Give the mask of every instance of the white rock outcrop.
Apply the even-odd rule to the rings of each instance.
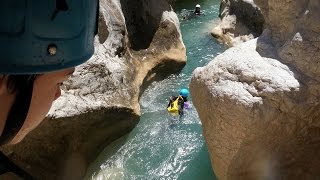
[[[233,164],[243,147],[244,143],[248,143],[248,138],[253,138],[250,146],[261,144],[259,149],[265,151],[272,149],[262,148],[265,142],[265,133],[269,132],[273,136],[279,137],[283,132],[277,132],[278,129],[273,127],[285,122],[284,117],[288,118],[292,107],[283,104],[283,100],[289,98],[286,96],[294,96],[299,93],[300,84],[289,67],[274,59],[262,57],[255,51],[257,39],[254,39],[243,44],[238,47],[231,48],[217,57],[205,67],[197,68],[193,73],[192,80],[190,86],[193,101],[201,119],[203,124],[205,137],[212,159],[212,163],[217,176],[222,179],[228,179],[229,169]],[[244,154],[248,156],[254,157],[250,154]],[[270,125],[264,126],[270,123]]]
[[[202,121],[204,134],[208,147],[214,171],[219,179],[316,179],[320,177],[320,123],[319,119],[320,115],[320,55],[318,38],[320,33],[320,22],[314,20],[320,18],[320,2],[315,0],[282,1],[256,0],[256,4],[260,7],[267,24],[263,34],[258,38],[229,49],[217,57],[205,67],[197,68],[193,73],[190,85],[192,99]]]
[[[219,12],[220,21],[218,25],[211,30],[211,35],[221,41],[225,43],[229,46],[235,46],[259,36],[262,33],[264,24],[265,22],[259,7],[251,0],[221,0]]]

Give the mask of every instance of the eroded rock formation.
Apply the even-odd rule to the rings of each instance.
[[[320,22],[315,20],[320,18],[320,2],[316,0],[278,1],[263,0],[255,0],[267,22],[265,31],[258,39],[247,42],[237,47],[233,47],[217,57],[205,67],[198,68],[194,71],[190,86],[192,98],[196,107],[203,125],[205,138],[209,149],[212,163],[215,172],[219,179],[316,179],[320,177],[320,92],[320,43],[319,39],[320,27]]]
[[[137,50],[144,49],[148,48],[153,38],[154,34],[158,29],[163,11],[170,11],[171,9],[170,5],[166,1],[148,0],[134,0],[136,1],[128,0],[120,0],[125,18],[126,18],[126,26],[128,30],[129,41],[131,45],[131,49]]]
[[[181,36],[178,19],[166,1],[161,1],[161,6],[157,3],[149,3],[145,1],[134,2],[135,8],[128,7],[130,3],[121,8],[122,3],[127,3],[127,1],[109,0],[100,0],[99,31],[95,43],[95,54],[88,62],[77,67],[75,72],[69,81],[64,84],[62,96],[54,104],[45,121],[22,142],[14,146],[2,148],[15,162],[28,172],[39,179],[81,179],[85,173],[88,165],[106,145],[127,133],[136,125],[140,116],[139,95],[150,82],[167,76],[182,69],[186,61],[186,52]],[[127,19],[131,13],[139,15],[144,14],[141,18],[145,21],[135,24],[139,19]],[[141,23],[148,27],[142,31]],[[132,23],[127,30],[128,22]],[[148,9],[156,9],[156,11],[148,11]],[[136,51],[131,48],[143,50]]]
[[[252,39],[259,36],[262,33],[264,24],[264,19],[262,15],[259,7],[251,0],[221,0],[220,8],[219,13],[220,21],[219,25],[212,29],[211,33],[214,37],[230,46],[234,46],[241,43]]]

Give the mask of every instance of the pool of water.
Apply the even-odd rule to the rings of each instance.
[[[219,6],[220,0],[205,0],[196,2],[200,4],[205,15],[197,17],[190,16],[186,18],[185,13],[194,9],[195,5],[194,1],[185,1],[173,4],[173,7],[180,20],[181,30],[183,38],[187,51],[187,64],[179,75],[173,75],[162,81],[152,83],[146,90],[141,97],[140,102],[142,113],[140,121],[136,127],[126,136],[121,138],[113,143],[104,150],[90,167],[87,174],[86,179],[91,179],[98,180],[107,179],[132,180],[171,179],[192,180],[196,179],[209,180],[215,179],[207,149],[202,133],[202,126],[195,108],[188,109],[182,117],[173,116],[167,113],[166,108],[170,96],[178,93],[180,88],[188,88],[191,74],[196,67],[203,66],[213,59],[216,55],[224,51],[225,47],[212,38],[209,32],[217,22],[218,18]],[[189,99],[192,107],[192,98]]]

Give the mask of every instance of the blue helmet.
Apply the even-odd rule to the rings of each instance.
[[[63,69],[76,66],[88,60],[94,54],[94,37],[97,29],[98,0],[24,0],[20,1],[2,0],[0,7],[0,74],[34,74]]]
[[[189,91],[186,89],[181,89],[179,93],[180,95],[184,97],[188,97],[189,95]]]

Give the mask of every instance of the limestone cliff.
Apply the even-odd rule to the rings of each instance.
[[[198,68],[194,71],[190,85],[192,98],[203,124],[205,138],[208,146],[213,167],[215,172],[219,179],[316,179],[320,177],[320,123],[319,119],[320,113],[320,45],[319,41],[320,25],[320,2],[316,0],[278,1],[266,0],[255,0],[266,20],[266,28],[261,36],[237,47],[231,48],[217,57],[205,67]]]
[[[211,32],[212,36],[225,43],[230,46],[234,46],[241,43],[249,40],[259,36],[262,32],[265,21],[262,15],[259,7],[251,0],[221,0],[219,12],[220,21],[219,25],[213,28]]]
[[[100,0],[99,27],[97,36],[95,40],[95,54],[88,62],[77,67],[75,73],[68,82],[64,83],[62,96],[54,104],[45,121],[22,142],[14,146],[2,148],[12,159],[24,169],[39,179],[81,179],[85,172],[88,165],[106,145],[127,133],[135,126],[140,117],[139,96],[146,86],[151,82],[165,77],[182,69],[186,60],[186,51],[181,36],[178,18],[166,1],[150,0],[152,1]]]

